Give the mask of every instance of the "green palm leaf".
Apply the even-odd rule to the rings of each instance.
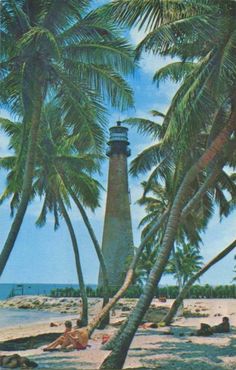
[[[122,121],[122,122],[136,128],[139,133],[145,135],[151,135],[155,140],[155,138],[159,138],[162,136],[162,132],[163,130],[161,125],[153,121],[147,119],[139,118],[129,118]]]
[[[151,170],[153,166],[162,161],[165,157],[165,153],[162,148],[162,143],[160,142],[158,143],[153,145],[142,151],[143,152],[137,155],[137,156],[131,163],[130,173],[135,176],[142,173],[146,173],[147,171]]]
[[[160,82],[164,82],[168,79],[172,80],[172,81],[177,83],[182,81],[185,77],[187,77],[190,72],[192,72],[196,65],[195,63],[187,62],[176,62],[169,64],[160,69],[154,74],[153,81],[157,83],[157,87],[159,86]]]

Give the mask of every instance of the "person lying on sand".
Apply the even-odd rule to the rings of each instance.
[[[75,349],[79,350],[86,349],[88,342],[88,333],[87,328],[75,329],[72,330],[72,325],[71,321],[66,321],[65,324],[65,328],[66,326],[65,332],[58,338],[50,344],[45,348],[42,350],[47,351],[52,351],[56,350],[59,345],[61,349]]]
[[[227,317],[223,317],[222,319],[222,323],[221,323],[218,325],[212,326],[212,329],[213,333],[225,333],[230,332],[230,327],[229,318]]]
[[[223,322],[218,325],[213,326],[211,327],[210,325],[203,323],[199,324],[201,325],[199,330],[197,330],[197,336],[209,336],[214,334],[215,333],[226,333],[230,331],[229,317],[223,317],[222,321]]]

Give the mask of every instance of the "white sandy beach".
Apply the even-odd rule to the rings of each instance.
[[[124,368],[170,369],[189,370],[193,369],[204,370],[236,369],[236,299],[187,299],[185,303],[185,308],[194,313],[208,315],[207,317],[201,317],[177,318],[170,328],[148,329],[139,328],[133,341]],[[66,369],[70,370],[81,369],[97,369],[109,352],[100,350],[102,335],[107,334],[111,335],[116,329],[111,324],[104,330],[96,330],[89,342],[91,347],[84,351],[44,353],[43,346],[35,349],[30,349],[23,351],[1,351],[1,354],[10,354],[15,353],[32,358],[39,364],[39,369]],[[61,333],[63,329],[63,322],[65,318],[58,320],[62,325],[55,327],[50,327],[49,322],[44,322],[27,325],[20,325],[2,330],[0,334],[0,343],[12,339],[33,336],[45,333]],[[201,321],[213,325],[220,323],[224,315],[229,317],[232,329],[230,333],[222,334],[215,334],[210,337],[204,337],[190,336],[191,332],[195,332],[199,328]],[[101,302],[97,299],[89,299],[90,314],[94,314],[101,308]],[[116,316],[111,316],[111,323],[118,321],[124,318],[129,312],[116,309]],[[173,300],[169,300],[165,303],[161,303],[156,299],[152,301],[152,306],[163,307],[170,306]],[[120,308],[135,305],[135,300],[122,299]],[[75,320],[75,314],[68,316]],[[67,299],[63,302],[67,305]]]

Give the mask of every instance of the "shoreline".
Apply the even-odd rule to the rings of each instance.
[[[236,299],[186,299],[185,304],[186,309],[194,314],[209,315],[205,317],[178,317],[170,327],[154,329],[139,328],[132,343],[124,368],[170,369],[193,370],[236,370]],[[98,369],[102,362],[109,353],[100,349],[103,334],[112,335],[117,329],[113,324],[124,319],[129,313],[131,308],[135,303],[137,299],[121,299],[115,316],[111,316],[111,324],[103,330],[96,330],[89,341],[90,347],[84,351],[80,351],[48,353],[43,352],[43,346],[34,349],[6,351],[1,351],[1,354],[8,354],[17,353],[35,360],[39,365],[39,369],[47,368],[55,369],[75,370],[79,368],[86,369]],[[62,325],[55,327],[50,327],[49,322],[15,326],[0,331],[0,342],[37,335],[49,333],[62,333],[64,329],[64,316],[56,321]],[[231,333],[215,334],[210,337],[204,337],[190,336],[191,332],[196,331],[202,321],[212,325],[220,323],[224,315],[229,317],[232,329]],[[89,307],[90,317],[100,310],[102,300],[95,302],[94,299],[89,299]],[[173,300],[168,300],[163,304],[155,298],[152,302],[152,308],[169,307]],[[68,314],[67,319],[73,318],[74,314]]]

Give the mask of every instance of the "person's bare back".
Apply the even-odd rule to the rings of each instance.
[[[86,327],[84,328],[76,329],[71,332],[69,336],[70,336],[70,338],[74,347],[74,348],[79,349],[84,349],[87,347],[88,343],[88,331]]]

